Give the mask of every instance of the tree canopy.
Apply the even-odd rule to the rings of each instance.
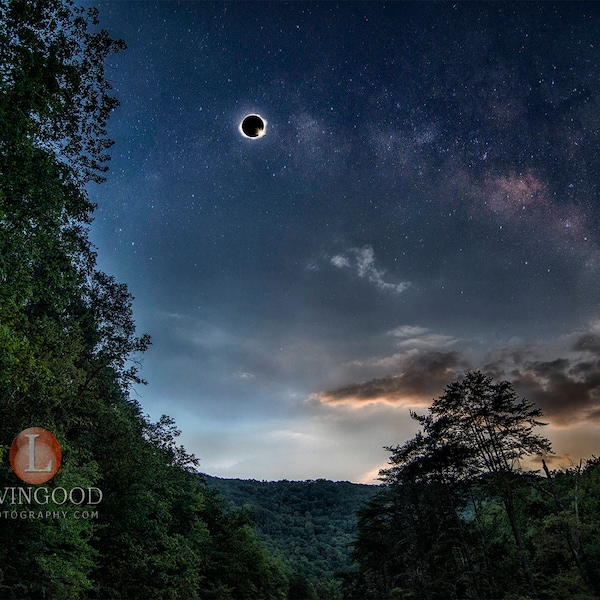
[[[589,461],[584,468],[551,473],[543,461],[546,477],[522,468],[522,459],[533,455],[544,456],[552,453],[549,441],[535,430],[542,426],[540,410],[524,399],[519,399],[508,381],[493,383],[492,378],[476,370],[447,386],[444,394],[432,402],[426,415],[410,414],[423,428],[404,444],[388,448],[391,466],[380,473],[386,486],[361,509],[353,554],[359,570],[345,578],[346,599],[438,598],[442,599],[551,598],[574,597],[589,599],[597,597],[600,571],[596,562],[599,536],[590,529],[598,518],[592,507],[598,472],[597,460]]]
[[[551,446],[548,440],[533,432],[534,428],[544,425],[538,419],[542,412],[524,399],[519,400],[509,382],[492,383],[492,378],[478,371],[466,373],[464,379],[449,384],[442,396],[432,402],[427,415],[410,414],[422,427],[421,431],[404,445],[390,448],[392,468],[382,471],[384,479],[401,479],[409,476],[414,480],[436,478],[445,481],[459,481],[485,475],[499,475],[520,470],[520,462],[526,455],[551,453]]]

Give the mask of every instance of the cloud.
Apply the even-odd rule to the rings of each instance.
[[[580,333],[567,337],[572,342],[560,351],[561,356],[547,357],[548,351],[534,345],[497,350],[483,362],[482,370],[498,379],[506,379],[512,383],[516,392],[542,409],[544,417],[555,427],[572,427],[580,423],[600,423],[600,335],[592,332]]]
[[[239,345],[240,341],[239,337],[222,328],[207,321],[185,314],[159,311],[157,314],[171,332],[171,336],[180,344],[193,347],[213,349],[230,347]]]
[[[350,262],[346,257],[339,255],[335,256],[331,258],[331,263],[335,266],[339,268],[350,267]]]
[[[424,352],[445,352],[448,347],[456,344],[459,340],[451,336],[435,333],[429,329],[420,326],[404,325],[395,328],[385,333],[383,338],[386,347],[389,347],[389,337],[393,338],[394,345],[400,351],[382,356],[372,356],[365,358],[359,358],[348,361],[345,366],[351,368],[354,373],[357,369],[367,376],[380,374],[382,370],[388,373],[392,371],[402,371],[421,359],[425,356]]]
[[[444,349],[456,341],[449,336],[433,334],[423,327],[403,326],[390,331],[390,335],[400,338],[399,346],[403,348],[410,345],[412,349],[383,357],[351,361],[352,368],[374,368],[391,370],[392,374],[340,386],[316,395],[320,402],[331,406],[348,405],[355,408],[375,403],[397,406],[428,405],[433,397],[439,396],[450,382],[458,379],[470,368],[479,368],[497,381],[508,380],[513,386],[518,396],[524,397],[542,410],[543,416],[555,428],[573,427],[583,423],[600,425],[600,335],[593,333],[580,333],[573,337],[568,347],[564,347],[560,356],[547,358],[541,355],[548,350],[532,345],[499,349],[480,359],[468,358],[466,353],[458,350],[452,351]]]
[[[305,264],[304,269],[309,272],[317,272],[321,269],[319,267],[316,263],[312,262],[308,262],[310,263]]]
[[[567,453],[568,454],[556,455],[547,455],[541,456],[537,455],[530,457],[529,462],[534,466],[540,468],[542,467],[542,460],[544,460],[549,467],[565,468],[570,466],[574,463],[571,455]]]
[[[239,371],[234,374],[234,378],[243,380],[254,379],[255,375],[249,372],[241,371]]]
[[[384,276],[386,271],[376,267],[374,250],[369,244],[361,248],[351,248],[347,250],[345,254],[334,255],[330,260],[331,264],[338,268],[349,268],[354,266],[357,274],[359,278],[365,279],[376,286],[380,291],[395,293],[399,294],[403,292],[410,286],[409,282],[392,283],[385,280]]]
[[[417,326],[400,326],[390,331],[389,335],[398,338],[397,345],[402,348],[437,349],[444,348],[454,344],[458,341],[455,337],[445,335],[432,333],[429,329]]]
[[[374,403],[379,403],[406,406],[425,405],[429,404],[433,396],[439,395],[448,383],[457,378],[460,373],[468,369],[468,363],[455,352],[427,351],[428,352],[408,353],[402,356],[404,363],[400,374],[347,385],[319,394],[318,399],[322,404],[337,405],[349,405],[356,407]]]
[[[378,466],[371,469],[359,477],[357,479],[356,483],[363,484],[371,485],[375,483],[380,484],[380,471],[384,469],[389,468],[389,462],[382,463]]]
[[[400,326],[388,332],[389,334],[397,337],[404,338],[419,336],[424,334],[430,331],[426,328],[418,326]]]
[[[384,467],[388,454],[383,447],[414,434],[415,426],[408,414],[400,415],[390,407],[376,406],[362,412],[333,410],[321,405],[304,404],[305,413],[297,415],[293,422],[275,418],[269,421],[266,429],[262,423],[234,422],[219,424],[201,424],[193,428],[186,428],[181,441],[201,458],[201,470],[214,476],[272,480],[325,478],[375,483],[379,468]]]
[[[518,366],[509,374],[516,390],[542,409],[543,413],[555,426],[567,426],[586,421],[600,423],[600,348],[597,336],[586,334],[578,338],[571,349],[579,354],[572,357],[565,357],[547,361],[535,360],[525,361],[522,366]]]
[[[600,355],[600,335],[591,333],[589,334],[585,334],[578,338],[573,345],[573,350],[580,352],[588,352],[592,354]]]

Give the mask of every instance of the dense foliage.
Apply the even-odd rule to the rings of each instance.
[[[178,432],[169,417],[152,424],[129,394],[131,383],[141,383],[137,370],[137,356],[151,344],[148,336],[136,336],[128,288],[97,269],[87,230],[94,209],[86,193],[86,183],[102,181],[111,141],[106,138],[105,123],[117,103],[103,74],[106,56],[125,47],[98,27],[96,9],[77,9],[67,0],[0,0],[0,496],[4,501],[0,515],[0,597],[7,599],[164,598],[243,600],[286,598],[289,585],[284,567],[264,549],[243,513],[227,511],[216,493],[198,482],[196,459],[175,443]],[[58,437],[64,458],[59,472],[47,485],[49,490],[98,487],[104,496],[92,518],[75,518],[73,507],[51,501],[41,506],[11,505],[4,489],[24,485],[10,469],[7,449],[17,433],[31,426],[45,427]],[[19,516],[22,508],[36,508],[33,518]]]
[[[527,455],[551,452],[548,441],[534,432],[540,412],[524,400],[518,400],[509,382],[496,383],[479,372],[471,372],[462,380],[448,385],[445,394],[433,403],[426,416],[413,415],[423,429],[403,445],[391,449],[391,468],[381,471],[385,486],[361,509],[354,555],[359,570],[346,576],[344,590],[347,600],[426,599],[524,599],[599,598],[600,592],[600,462],[597,458],[567,470],[551,472],[542,458],[543,473],[522,471],[519,461]]]
[[[293,574],[294,587],[290,592],[290,598],[332,600],[340,596],[336,573],[351,569],[351,544],[356,534],[357,512],[363,503],[372,497],[378,487],[344,482],[334,482],[325,480],[264,482],[252,480],[220,479],[209,477],[209,485],[220,491],[225,500],[231,508],[246,510],[257,527],[257,531],[267,548],[280,557],[286,566]]]

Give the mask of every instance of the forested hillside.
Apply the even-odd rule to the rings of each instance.
[[[151,343],[147,335],[136,335],[131,296],[126,286],[98,269],[87,231],[95,208],[88,198],[86,185],[103,182],[111,141],[106,138],[105,123],[118,103],[104,74],[104,59],[126,45],[99,28],[96,9],[77,9],[67,0],[13,0],[0,2],[0,503],[0,597],[7,600],[46,599],[210,599],[231,600],[286,599],[289,585],[287,571],[262,546],[244,514],[226,510],[217,493],[198,483],[197,460],[176,443],[178,432],[170,417],[151,423],[130,393],[132,383],[142,383],[137,371],[139,356]],[[34,426],[54,435],[62,452],[60,470],[42,486],[27,486],[9,461],[17,436]],[[39,473],[34,451],[36,435],[29,434],[29,471]],[[93,506],[83,501],[87,489],[95,489]]]
[[[281,558],[285,565],[298,575],[306,577],[316,590],[320,598],[337,598],[337,585],[334,579],[335,572],[351,570],[351,544],[356,536],[357,510],[380,488],[373,486],[323,480],[262,482],[253,480],[221,479],[208,477],[209,485],[220,491],[228,506],[233,509],[245,509],[256,526],[259,536],[269,550]]]

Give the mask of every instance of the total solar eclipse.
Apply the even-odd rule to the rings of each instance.
[[[245,116],[240,124],[239,129],[243,136],[248,138],[255,139],[262,137],[266,134],[266,128],[267,122],[260,115],[254,114],[250,114]]]

